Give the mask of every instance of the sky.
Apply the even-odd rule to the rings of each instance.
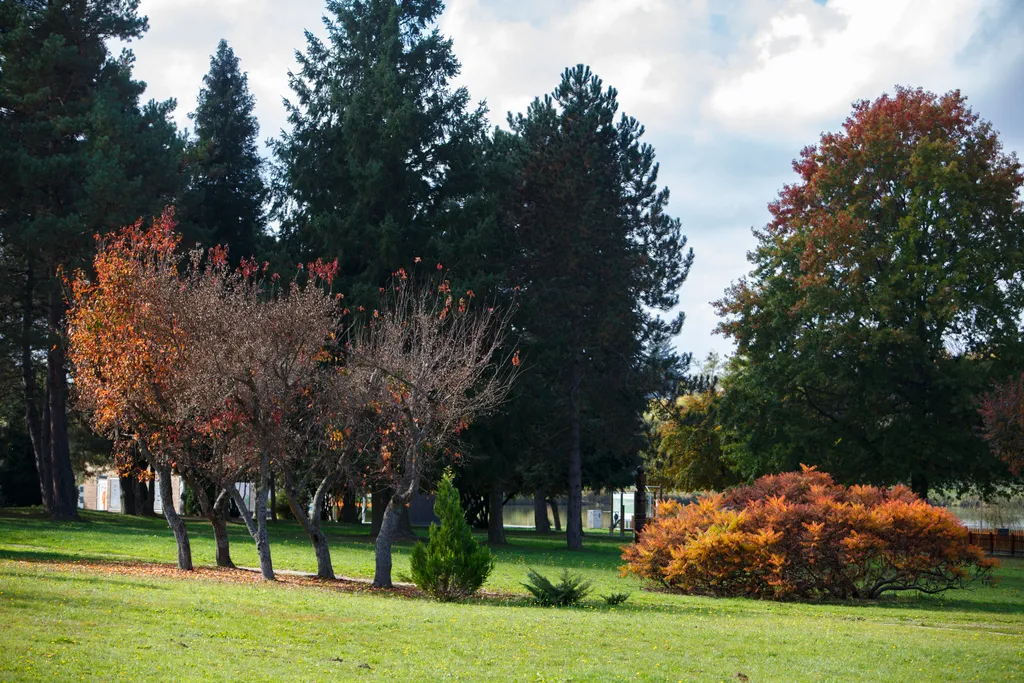
[[[994,124],[1007,151],[1024,152],[1024,1],[1004,0],[449,0],[438,26],[452,41],[463,70],[456,83],[467,87],[473,100],[487,102],[492,124],[503,125],[507,112],[522,112],[533,98],[555,89],[565,68],[583,62],[619,93],[620,110],[643,123],[661,164],[660,183],[671,190],[670,212],[679,217],[695,255],[694,266],[680,292],[680,307],[688,316],[676,346],[700,359],[710,351],[729,354],[731,341],[713,332],[717,321],[711,302],[720,298],[730,283],[750,271],[745,255],[756,245],[751,231],[768,223],[767,206],[786,183],[796,180],[790,162],[825,131],[839,130],[855,100],[873,99],[901,84],[943,93],[959,88],[975,111]],[[219,39],[227,39],[247,73],[263,140],[278,136],[286,124],[283,99],[289,97],[288,72],[295,69],[295,50],[305,48],[305,30],[322,36],[323,0],[142,0],[139,12],[149,17],[150,32],[130,45],[136,56],[135,76],[148,84],[147,98],[177,100],[176,120],[180,128],[192,128],[188,118]]]

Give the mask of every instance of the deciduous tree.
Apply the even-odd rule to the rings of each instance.
[[[1004,382],[996,384],[991,390],[982,396],[980,411],[984,426],[983,436],[990,444],[995,453],[1005,461],[1013,474],[1018,476],[1024,473],[1024,373]]]
[[[736,341],[741,360],[724,396],[724,412],[737,438],[731,453],[747,474],[793,469],[799,463],[820,464],[844,482],[907,483],[923,498],[934,486],[989,487],[1007,479],[1008,471],[979,438],[980,420],[974,403],[991,380],[1019,369],[1022,348],[1020,312],[1024,306],[1024,236],[1020,193],[1024,180],[1016,157],[1003,151],[995,130],[972,111],[959,91],[940,96],[919,89],[897,88],[894,94],[856,103],[841,132],[823,134],[818,145],[806,147],[793,165],[799,177],[769,207],[773,220],[756,234],[758,246],[750,255],[752,274],[734,284],[717,306],[724,319],[719,329]]]
[[[95,430],[113,437],[122,450],[135,446],[156,471],[166,518],[178,542],[178,564],[180,569],[192,569],[191,551],[186,526],[172,506],[170,474],[176,460],[188,454],[181,447],[183,426],[178,423],[186,390],[183,371],[193,347],[187,328],[182,326],[177,247],[171,214],[167,213],[146,230],[141,221],[100,242],[93,265],[94,277],[78,270],[71,284],[71,306],[68,314],[67,335],[70,359],[74,367],[75,389],[79,404],[90,414]]]
[[[720,490],[739,483],[740,479],[723,457],[722,442],[724,436],[717,414],[718,393],[714,391],[703,391],[685,394],[673,400],[655,399],[647,416],[650,422],[651,441],[644,455],[644,461],[650,483],[674,491],[693,491]]]
[[[184,372],[189,389],[189,401],[198,416],[224,416],[227,440],[225,452],[240,473],[256,477],[254,511],[250,512],[235,486],[228,488],[257,546],[262,574],[267,581],[274,578],[267,528],[267,507],[273,458],[299,441],[293,432],[297,424],[291,418],[311,400],[310,389],[316,385],[335,339],[340,318],[338,296],[328,292],[338,265],[310,262],[304,282],[281,283],[281,279],[250,259],[243,259],[237,269],[230,269],[225,249],[214,248],[205,267],[200,268],[195,255],[186,284],[191,343],[195,349]]]
[[[509,312],[473,306],[470,293],[453,293],[447,280],[420,286],[411,283],[401,270],[384,290],[379,307],[357,328],[350,356],[351,371],[360,373],[371,392],[371,402],[378,414],[380,441],[376,475],[392,491],[377,538],[374,586],[391,587],[391,551],[401,511],[418,491],[421,482],[474,419],[495,410],[506,397],[519,365],[519,356],[506,352],[505,342],[509,329]]]

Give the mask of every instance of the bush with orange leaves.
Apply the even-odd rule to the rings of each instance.
[[[671,500],[658,506],[658,516],[645,525],[639,543],[625,549],[623,574],[634,574],[680,592],[721,596],[742,596],[772,599],[823,598],[846,599],[874,599],[887,592],[910,591],[937,593],[986,577],[997,562],[969,543],[967,530],[952,513],[923,501],[902,485],[890,489],[836,484],[828,474],[806,467],[801,471],[768,476],[724,494],[709,495],[685,507]]]

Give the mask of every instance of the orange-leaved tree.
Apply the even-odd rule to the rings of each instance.
[[[638,543],[624,550],[625,571],[685,593],[778,599],[831,597],[836,599],[875,598],[887,592],[912,591],[936,593],[965,585],[986,574],[997,564],[968,542],[968,530],[947,510],[928,504],[902,485],[890,489],[836,484],[829,475],[806,467],[801,471],[763,477],[748,486],[704,497],[686,507],[670,500],[659,507],[657,518],[645,526]]]
[[[182,431],[178,418],[183,391],[182,368],[189,352],[189,337],[181,325],[179,263],[173,215],[169,210],[147,227],[140,221],[100,240],[93,264],[93,275],[78,270],[70,281],[70,307],[67,314],[68,351],[74,374],[74,389],[80,406],[86,410],[96,431],[114,438],[122,463],[128,448],[134,445],[156,470],[166,518],[178,543],[178,568],[193,568],[187,528],[172,506],[170,474],[181,451],[179,437]]]

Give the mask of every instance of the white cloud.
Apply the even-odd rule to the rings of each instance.
[[[792,2],[777,13],[731,60],[735,72],[714,88],[707,101],[707,114],[730,128],[747,132],[802,135],[819,131],[821,122],[843,116],[853,100],[874,97],[898,83],[945,91],[965,82],[975,86],[985,75],[987,64],[964,70],[957,64],[957,57],[970,42],[992,2],[951,2],[947,0],[834,0],[823,7],[806,1]]]
[[[709,302],[720,298],[726,286],[748,270],[744,255],[754,244],[748,228],[767,222],[766,206],[785,182],[793,180],[789,162],[803,145],[815,142],[820,131],[837,129],[855,99],[875,97],[895,84],[918,85],[940,92],[959,87],[975,102],[991,103],[997,129],[1010,133],[1004,140],[1024,144],[1019,88],[1024,62],[1019,0],[830,0],[823,6],[811,0],[454,0],[450,0],[439,27],[451,38],[464,70],[458,82],[467,86],[473,99],[488,99],[493,123],[504,122],[506,111],[523,112],[531,99],[554,89],[564,68],[583,62],[619,91],[620,108],[643,123],[662,163],[661,183],[673,189],[672,211],[681,217],[696,254],[694,268],[680,295],[688,320],[678,344],[701,358],[709,349],[728,350],[728,341],[710,334],[717,322]],[[304,29],[322,35],[323,0],[142,0],[141,12],[150,16],[151,31],[132,47],[138,56],[136,75],[149,83],[147,97],[179,99],[178,124],[185,126],[218,39],[227,38],[248,74],[263,137],[276,136],[286,121],[281,99],[288,96],[287,71],[295,68],[293,51],[305,48]]]

